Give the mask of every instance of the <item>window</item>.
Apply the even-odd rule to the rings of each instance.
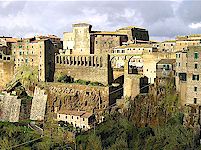
[[[194,98],[194,104],[197,104],[197,98]]]
[[[197,92],[197,87],[194,87],[194,91]]]
[[[60,119],[60,114],[59,117]]]
[[[199,82],[199,75],[193,75],[192,78],[192,80],[198,80]]]
[[[85,121],[84,117],[83,120],[84,121]]]
[[[198,52],[194,52],[194,59],[198,59],[199,55],[198,57]]]
[[[67,115],[65,118],[67,119]]]
[[[73,120],[73,115],[72,118]]]
[[[77,121],[79,119],[77,116]]]
[[[26,57],[25,62],[28,63],[28,59]]]
[[[198,67],[198,64],[195,64],[195,69],[199,68]]]
[[[22,55],[22,52],[19,52],[19,55]]]

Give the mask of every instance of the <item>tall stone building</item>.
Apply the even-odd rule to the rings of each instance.
[[[122,28],[121,28],[115,31],[121,33],[122,33],[128,36],[128,41],[132,42],[143,41],[149,41],[149,34],[147,30],[143,28],[134,26],[130,26]]]
[[[48,38],[36,39],[36,37],[33,38],[21,39],[12,45],[12,54],[14,58],[14,64],[15,64],[14,68],[15,74],[21,66],[26,65],[24,66],[37,67],[38,69],[38,80],[41,81],[53,81],[54,65],[55,67],[54,58],[55,48],[53,43],[52,43],[51,39]]]
[[[201,46],[190,46],[186,49],[184,50],[176,53],[176,86],[177,90],[180,94],[181,99],[181,103],[182,105],[187,104],[201,104],[201,92],[200,94],[201,87],[201,83],[200,74],[201,70],[200,63],[199,63],[201,60]]]
[[[96,54],[111,53],[114,47],[120,46],[129,41],[132,43],[133,42],[138,40],[141,41],[149,41],[149,35],[147,30],[142,28],[133,27],[128,27],[119,29],[115,31],[110,32],[102,31],[91,31],[92,25],[84,23],[79,23],[77,24],[73,24],[73,28],[72,32],[64,32],[63,46],[63,50],[64,50],[66,54],[85,55],[92,54]]]

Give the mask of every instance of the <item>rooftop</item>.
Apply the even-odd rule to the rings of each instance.
[[[95,31],[90,34],[99,35],[127,35],[125,34],[113,31]]]
[[[152,48],[152,45],[150,44],[131,44],[127,45],[124,45],[116,47],[117,48],[123,48],[121,49],[126,48]]]
[[[176,61],[176,59],[162,59],[156,64],[174,64]]]
[[[121,28],[117,29],[119,30],[129,30],[135,28],[140,29],[144,29],[145,31],[145,28],[134,26],[129,26]]]
[[[57,112],[60,114],[64,114],[68,115],[79,116],[83,118],[88,118],[94,114],[85,111],[81,111],[69,110],[61,110]]]

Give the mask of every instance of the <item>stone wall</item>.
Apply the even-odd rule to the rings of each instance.
[[[19,120],[20,109],[21,103],[21,99],[17,99],[17,96],[13,96],[7,93],[2,94],[4,95],[0,95],[0,108],[1,112],[0,117],[0,121],[1,121],[18,122]]]
[[[108,55],[89,55],[85,56],[61,55],[57,55],[56,58],[55,63],[56,61],[55,70],[55,81],[57,76],[67,75],[77,80],[78,79],[89,81],[103,83],[101,84],[107,85],[111,83],[112,81],[112,73],[110,68],[109,57]]]
[[[33,120],[43,120],[44,118],[45,113],[46,109],[47,97],[49,96],[47,95],[45,90],[38,88],[40,87],[35,87],[34,96],[32,102],[31,110],[30,119]]]
[[[4,55],[4,54],[0,52],[0,89],[1,91],[4,87],[5,89],[6,84],[10,82],[12,80],[14,72],[14,62],[12,61],[12,57],[9,55]]]
[[[45,85],[45,89],[47,90],[48,94],[48,102],[47,107],[48,105],[48,111],[54,112],[57,110],[79,110],[92,111],[95,109],[103,109],[110,105],[114,99],[114,98],[109,96],[109,87],[96,86],[82,85],[78,84],[54,83],[47,83],[47,85]]]

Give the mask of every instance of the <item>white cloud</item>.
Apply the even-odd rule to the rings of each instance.
[[[201,28],[201,22],[197,22],[199,23],[191,23],[189,26],[190,28],[195,29]]]

